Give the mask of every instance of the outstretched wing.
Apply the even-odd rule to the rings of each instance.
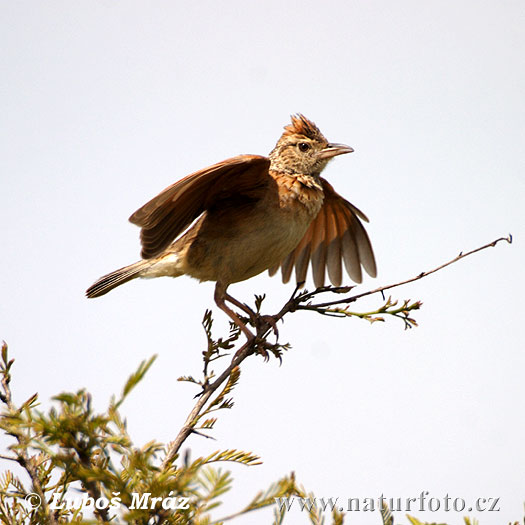
[[[129,221],[141,227],[142,257],[146,259],[154,257],[161,252],[203,212],[223,199],[247,198],[256,199],[267,182],[270,161],[266,157],[254,155],[241,155],[226,160],[189,175],[167,188],[131,215]]]
[[[362,280],[362,266],[371,277],[375,277],[377,273],[375,258],[369,238],[360,220],[368,222],[367,217],[357,208],[338,194],[326,180],[321,178],[324,194],[324,203],[318,215],[310,225],[305,235],[298,245],[280,264],[283,282],[288,282],[295,266],[296,281],[300,283],[305,281],[309,263],[311,262],[312,271],[315,287],[324,286],[326,269],[332,285],[340,286],[342,281],[342,260],[350,278],[359,284]],[[270,269],[270,275],[276,274],[279,266]]]

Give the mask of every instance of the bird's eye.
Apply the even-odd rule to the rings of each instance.
[[[301,152],[305,152],[309,150],[310,149],[310,145],[308,143],[302,142],[300,143],[298,143],[298,147]]]

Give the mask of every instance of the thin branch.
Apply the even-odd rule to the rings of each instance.
[[[18,458],[17,457],[13,457],[2,454],[0,454],[0,459],[8,460],[11,461],[18,462]]]
[[[181,446],[191,433],[194,433],[194,428],[198,419],[199,414],[215,391],[229,378],[233,370],[238,366],[250,355],[254,352],[257,346],[257,340],[252,340],[246,342],[235,354],[230,364],[216,380],[205,385],[203,391],[194,407],[188,416],[183,426],[174,440],[168,444],[167,454],[162,464],[163,469],[168,468],[173,462]]]
[[[57,523],[53,514],[49,509],[44,491],[38,475],[38,466],[35,461],[35,458],[29,455],[27,450],[31,440],[21,430],[15,434],[12,434],[17,440],[20,446],[16,450],[16,460],[21,467],[27,472],[32,482],[34,491],[38,494],[44,514],[47,516],[49,524],[53,525]],[[9,384],[11,379],[9,369],[13,362],[7,360],[7,346],[5,342],[2,345],[2,352],[3,361],[0,372],[2,375],[1,383],[2,389],[2,399],[11,413],[15,413],[19,411],[12,401],[12,396]],[[4,459],[14,459],[7,456]]]
[[[216,440],[216,438],[212,436],[206,434],[196,430],[194,428],[190,431],[194,434],[198,435],[207,439]]]
[[[330,313],[327,308],[335,305],[351,303],[363,297],[388,290],[420,279],[438,271],[468,256],[487,248],[496,246],[501,240],[512,244],[512,237],[509,233],[509,236],[500,238],[488,244],[465,253],[461,253],[453,259],[431,270],[424,272],[410,279],[393,284],[381,287],[356,295],[332,301],[317,304],[305,303],[318,295],[326,292],[344,294],[349,292],[354,286],[340,287],[323,287],[310,292],[298,293],[304,283],[299,283],[290,298],[276,315],[266,317],[258,312],[254,313],[257,323],[257,338],[246,342],[235,354],[230,364],[214,382],[206,382],[208,370],[206,365],[204,370],[205,378],[202,391],[197,402],[189,414],[183,426],[174,440],[168,444],[166,456],[162,464],[162,468],[166,469],[172,464],[185,440],[193,433],[199,416],[212,395],[230,376],[233,370],[243,362],[248,356],[253,354],[257,351],[267,358],[268,354],[265,350],[277,346],[268,344],[266,338],[277,322],[287,314],[300,309],[311,310],[326,314]],[[405,304],[403,308],[393,311],[393,315],[403,315],[411,309],[418,309],[421,303],[417,302],[411,305]],[[375,312],[367,314],[360,314],[348,312],[348,314],[360,316],[365,318]],[[416,325],[415,321],[406,316],[405,323]],[[390,313],[383,307],[377,313]],[[396,305],[388,300],[387,304]]]
[[[92,480],[81,480],[82,485],[91,498],[96,502],[101,499],[102,493],[99,486],[99,482]],[[95,508],[94,512],[98,520],[106,524],[109,520],[108,506],[101,509]],[[82,454],[77,451],[79,458],[80,462],[84,468],[89,469],[93,467],[92,461],[90,456],[86,454]]]
[[[295,292],[281,310],[281,311],[273,317],[277,321],[283,317],[287,313],[299,309],[306,309],[313,310],[320,309],[340,304],[348,304],[366,296],[378,293],[416,281],[443,269],[448,266],[455,263],[460,260],[485,249],[496,246],[499,242],[504,241],[512,244],[512,236],[510,233],[508,237],[502,237],[497,239],[492,242],[465,253],[461,252],[457,257],[431,270],[422,273],[412,278],[396,283],[380,287],[363,293],[340,299],[323,303],[305,305],[300,304],[319,294],[327,292],[333,292],[340,293],[344,292],[346,287],[324,287],[303,295],[295,296]]]

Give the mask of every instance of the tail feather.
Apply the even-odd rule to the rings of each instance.
[[[140,276],[141,272],[148,263],[145,261],[141,261],[119,269],[103,276],[87,289],[86,294],[87,298],[93,298],[101,296],[107,293],[118,286]]]

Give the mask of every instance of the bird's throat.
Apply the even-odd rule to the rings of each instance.
[[[301,185],[309,189],[318,190],[322,192],[323,190],[320,180],[320,174],[295,174],[294,176]]]

